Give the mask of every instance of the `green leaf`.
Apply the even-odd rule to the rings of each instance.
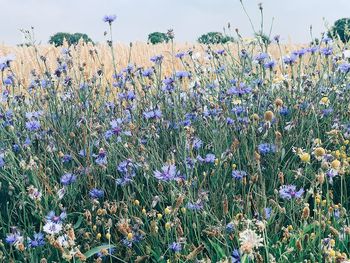
[[[73,227],[75,229],[79,228],[82,222],[83,218],[83,216],[79,216],[78,220],[77,221]]]
[[[221,259],[225,257],[226,257],[225,251],[222,249],[220,245],[211,241],[210,242],[215,251],[217,256],[218,256],[219,259]]]

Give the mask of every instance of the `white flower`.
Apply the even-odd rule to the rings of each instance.
[[[32,200],[39,201],[41,200],[42,194],[39,190],[32,185],[27,188],[28,194],[28,195]]]
[[[58,223],[48,222],[44,225],[43,230],[43,231],[49,234],[58,234],[62,229],[62,225]]]
[[[346,58],[350,58],[350,50],[344,50],[343,53],[344,57]]]
[[[263,238],[252,230],[251,229],[247,229],[240,233],[239,234],[239,239],[241,243],[241,251],[246,254],[251,254],[253,251],[253,249],[263,246],[262,241],[263,243]]]

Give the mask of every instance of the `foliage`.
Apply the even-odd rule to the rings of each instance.
[[[349,41],[350,37],[350,18],[343,18],[335,21],[334,24],[328,33],[328,36],[333,38],[335,37],[339,37],[342,42],[345,43]]]
[[[202,44],[221,44],[234,41],[233,40],[233,38],[229,36],[223,35],[222,33],[218,32],[209,32],[205,34],[204,34],[199,37],[197,41]]]
[[[68,43],[68,45],[75,45],[81,40],[86,43],[90,43],[89,42],[93,43],[93,41],[89,38],[87,34],[80,33],[76,33],[72,34],[68,33],[59,32],[50,37],[49,43],[52,44],[54,44],[56,46],[62,46],[65,39]]]
[[[149,42],[154,45],[155,44],[163,43],[167,43],[169,40],[169,38],[166,33],[158,32],[153,32],[148,35],[148,42]]]

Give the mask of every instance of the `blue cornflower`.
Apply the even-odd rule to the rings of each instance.
[[[188,207],[186,208],[192,211],[199,211],[203,209],[203,205],[202,202],[198,201],[196,203],[188,202],[186,207]]]
[[[214,154],[213,154],[210,153],[206,155],[205,158],[203,158],[199,155],[198,157],[197,155],[197,160],[201,162],[209,163],[213,163],[215,162],[215,158],[216,158]]]
[[[89,195],[92,199],[96,199],[103,198],[104,196],[104,191],[100,189],[94,188],[90,190]]]
[[[76,176],[71,173],[67,173],[63,175],[60,180],[61,184],[65,186],[69,185],[75,182],[77,178]]]
[[[254,57],[254,59],[257,63],[261,64],[269,57],[267,53],[261,53],[257,55]]]
[[[321,53],[326,56],[328,56],[332,54],[333,52],[333,48],[331,47],[327,47],[320,49],[320,53]]]
[[[176,77],[180,79],[186,78],[190,78],[190,76],[191,76],[189,72],[185,71],[180,71],[176,72]]]
[[[227,224],[225,228],[228,233],[232,233],[234,231],[235,227],[233,223],[231,222]]]
[[[272,60],[270,61],[265,63],[264,66],[266,68],[271,70],[276,66],[276,62]]]
[[[103,17],[103,21],[107,23],[112,24],[112,22],[114,22],[117,17],[116,15],[106,15]]]
[[[231,262],[234,263],[241,263],[241,255],[239,250],[238,249],[234,249],[231,255]]]
[[[50,211],[45,218],[46,218],[47,221],[50,222],[57,224],[60,223],[65,220],[67,216],[66,212],[62,212],[60,215],[56,215],[54,211]]]
[[[33,238],[29,238],[29,236],[27,239],[29,249],[30,248],[40,247],[45,245],[44,234],[39,232],[40,233],[34,233]]]
[[[180,52],[176,54],[175,57],[181,59],[187,54],[184,52]]]
[[[304,49],[297,50],[292,52],[292,55],[297,57],[301,57],[307,53],[307,49],[303,48]]]
[[[232,177],[235,179],[241,180],[242,178],[247,176],[247,173],[245,171],[239,170],[233,170],[232,173]]]
[[[31,120],[31,121],[26,122],[26,126],[27,130],[32,131],[30,132],[37,131],[39,130],[41,126],[39,121],[35,120]]]
[[[289,200],[291,199],[298,198],[296,199],[302,198],[304,191],[304,190],[302,187],[301,189],[297,191],[295,185],[284,185],[280,187],[279,193],[281,198]]]
[[[149,111],[147,111],[143,113],[144,117],[147,119],[160,119],[162,117],[162,113],[161,110],[157,109]]]
[[[1,168],[5,166],[5,162],[4,155],[3,153],[0,153],[0,168]]]
[[[276,149],[275,145],[268,143],[263,143],[258,146],[258,150],[260,154],[265,155],[272,153],[275,153]]]
[[[22,237],[18,231],[14,231],[16,232],[7,235],[5,241],[10,245],[15,245],[15,244],[23,241],[23,235]]]
[[[266,219],[269,219],[271,216],[272,208],[271,207],[268,207],[264,208],[264,215]]]
[[[169,249],[176,253],[181,251],[182,250],[182,246],[181,244],[177,242],[174,242],[169,245]]]
[[[62,163],[70,163],[68,162],[72,161],[73,158],[72,155],[68,154],[64,154],[62,158]]]
[[[102,149],[100,149],[98,155],[95,155],[94,153],[93,157],[96,157],[95,162],[97,164],[101,166],[107,165],[107,156],[106,152]]]
[[[142,76],[144,77],[148,77],[152,76],[154,72],[153,68],[148,68],[150,69],[146,69],[142,71]]]
[[[297,58],[296,56],[292,55],[293,56],[289,56],[283,57],[283,60],[284,64],[289,65],[291,65],[295,63]]]
[[[174,180],[176,180],[180,178],[179,173],[177,170],[175,165],[171,164],[172,165],[166,165],[161,168],[161,171],[157,170],[154,173],[154,177],[159,180],[167,182]]]
[[[150,58],[150,60],[156,64],[161,64],[163,60],[164,56],[163,58],[163,55],[156,55]]]
[[[338,66],[339,71],[341,71],[343,73],[348,73],[350,70],[350,64],[348,63],[343,63]]]

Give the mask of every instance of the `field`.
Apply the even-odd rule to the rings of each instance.
[[[350,136],[349,53],[341,43],[324,37],[317,45],[282,45],[276,36],[270,45],[258,39],[237,39],[235,43],[209,46],[172,42],[153,46],[137,42],[131,46],[113,43],[96,45],[80,43],[76,46],[55,47],[48,45],[33,45],[25,47],[0,46],[1,93],[0,102],[0,262],[309,262],[350,262],[349,186]]]

